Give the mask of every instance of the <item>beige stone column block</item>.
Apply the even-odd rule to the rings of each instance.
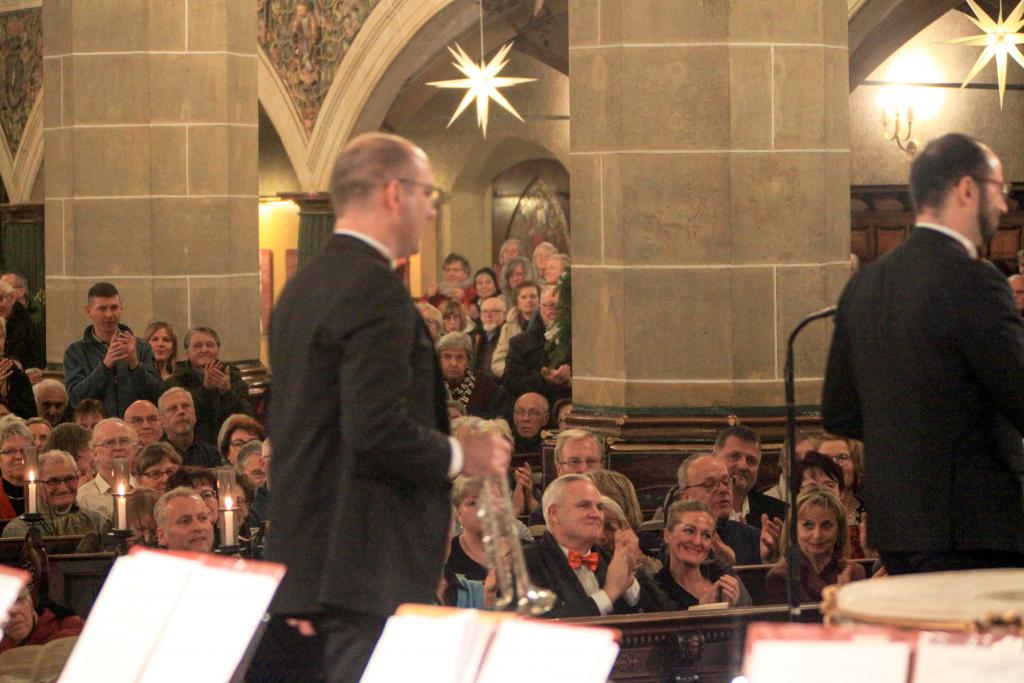
[[[570,0],[570,81],[573,244],[574,399],[578,410],[598,414],[720,415],[781,412],[786,339],[793,326],[806,315],[836,301],[848,275],[849,237],[846,6],[842,0],[765,0],[757,2],[709,3],[698,0]],[[801,338],[796,348],[798,401],[816,405],[830,327],[822,323]]]
[[[98,280],[114,281],[122,293],[126,322],[139,333],[153,319],[167,320],[178,328],[180,337],[192,325],[209,325],[220,331],[226,360],[258,359],[260,315],[258,241],[257,117],[255,7],[253,0],[89,0],[55,0],[44,4],[44,132],[46,163],[46,241],[48,308],[48,360],[59,363],[67,344],[79,338],[88,321],[83,312],[87,289]]]

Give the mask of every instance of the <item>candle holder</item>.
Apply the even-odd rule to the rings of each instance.
[[[237,554],[240,550],[235,522],[241,511],[237,504],[237,496],[236,471],[230,467],[217,468],[218,491],[220,518],[220,537],[221,543],[215,552],[218,554],[231,555]]]
[[[38,491],[40,483],[40,470],[37,450],[30,446],[25,448],[23,453],[24,469],[25,509],[20,518],[30,524],[40,523],[44,519],[38,508]]]
[[[113,499],[114,514],[113,518],[115,531],[127,531],[129,536],[132,534],[128,525],[127,516],[127,495],[130,484],[130,464],[128,458],[116,456],[113,460],[113,478],[111,492]]]

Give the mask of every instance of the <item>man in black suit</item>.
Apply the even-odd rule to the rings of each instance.
[[[823,424],[829,432],[864,440],[867,477],[862,498],[869,513],[868,544],[877,549],[890,573],[1024,565],[1024,451],[1020,434],[1024,428],[1024,327],[1004,278],[990,263],[976,260],[978,247],[990,243],[1006,210],[1002,164],[989,148],[963,135],[950,133],[929,143],[912,164],[910,183],[918,223],[904,243],[851,279],[839,302],[822,398]]]
[[[307,634],[316,629],[323,641],[323,669],[328,681],[358,681],[387,618],[403,602],[431,603],[441,576],[451,515],[448,498],[451,478],[461,473],[473,476],[504,476],[511,450],[501,437],[469,430],[457,440],[449,436],[444,383],[430,336],[405,287],[392,271],[394,261],[417,253],[422,232],[434,221],[440,197],[427,156],[411,142],[392,135],[366,134],[351,141],[335,161],[330,187],[336,218],[335,231],[323,251],[302,268],[287,285],[273,314],[269,341],[275,386],[268,430],[275,449],[270,472],[275,492],[270,503],[269,559],[286,564],[288,570],[270,609],[278,619],[293,618]],[[303,680],[310,671],[278,670],[276,680]]]
[[[758,477],[759,465],[762,457],[760,439],[755,431],[743,425],[732,425],[720,431],[716,438],[714,454],[721,459],[726,466],[733,481],[733,502],[734,510],[732,518],[760,529],[764,526],[776,541],[780,535],[782,522],[786,515],[787,505],[783,502],[753,489]]]
[[[604,516],[600,493],[590,478],[582,474],[570,474],[557,478],[545,490],[542,503],[547,531],[537,542],[523,549],[531,580],[540,587],[551,589],[557,596],[556,606],[544,616],[554,618],[598,616],[664,609],[650,583],[644,580],[644,586],[638,581],[636,565],[641,553],[636,535],[629,529],[617,532],[614,553],[610,554],[598,545],[604,534]]]

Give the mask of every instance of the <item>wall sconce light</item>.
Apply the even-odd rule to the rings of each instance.
[[[889,68],[886,81],[877,84],[881,85],[878,96],[878,103],[881,109],[882,133],[885,140],[895,142],[899,148],[909,156],[913,156],[918,149],[918,141],[914,139],[915,123],[926,121],[935,115],[941,108],[944,97],[942,89],[929,86],[929,82],[938,83],[942,81],[942,73],[924,50],[912,50],[896,56]]]
[[[913,156],[918,148],[917,142],[912,139],[913,132],[914,110],[912,105],[907,105],[904,109],[896,108],[892,111],[888,108],[883,108],[882,119],[883,138],[888,141],[893,141],[909,156]],[[892,119],[892,132],[889,131],[890,119]],[[903,129],[901,134],[901,125]]]

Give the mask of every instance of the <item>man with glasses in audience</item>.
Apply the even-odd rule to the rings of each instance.
[[[186,390],[180,387],[173,387],[164,392],[157,401],[167,441],[181,454],[184,466],[215,467],[221,465],[221,456],[215,446],[199,439],[195,434],[196,414],[192,395]]]
[[[514,434],[514,454],[540,454],[542,447],[541,431],[549,421],[549,405],[547,399],[540,394],[531,392],[522,395],[515,402],[513,410]]]
[[[599,437],[586,429],[576,428],[559,432],[556,438],[554,452],[554,464],[557,478],[569,474],[585,474],[592,471],[605,469],[605,448]],[[543,511],[537,501],[537,493],[529,489],[524,489],[531,492],[531,497],[526,500],[526,505],[530,513],[529,525],[544,524]],[[517,478],[521,477],[517,470]]]
[[[759,530],[742,522],[729,519],[733,509],[733,480],[721,459],[710,453],[699,453],[690,456],[681,464],[677,472],[678,486],[678,496],[680,500],[698,500],[705,503],[711,510],[716,519],[716,534],[712,543],[712,549],[718,558],[733,564],[756,564],[769,561],[774,553],[774,546],[765,543]]]
[[[475,342],[475,348],[473,366],[474,371],[493,377],[492,360],[502,329],[506,319],[507,309],[505,302],[499,295],[485,299],[480,302],[480,321],[478,327],[474,332]]]
[[[120,457],[133,461],[138,447],[137,436],[120,418],[106,418],[95,425],[93,432],[92,446],[95,457],[94,464],[97,474],[93,479],[80,487],[77,494],[77,500],[80,506],[102,513],[108,520],[113,517],[113,500],[111,494],[111,486],[113,481],[114,459]],[[135,479],[131,476],[130,488],[135,486]]]
[[[147,400],[138,400],[130,405],[126,411],[124,419],[127,425],[134,430],[140,444],[143,448],[151,444],[159,442],[163,436],[163,426],[157,406]]]
[[[39,511],[43,518],[39,525],[40,532],[45,536],[83,535],[94,532],[102,536],[110,530],[110,522],[100,512],[79,506],[76,501],[78,486],[77,464],[68,452],[54,450],[41,454],[39,461]],[[31,525],[17,517],[6,525],[2,537],[24,537]]]

